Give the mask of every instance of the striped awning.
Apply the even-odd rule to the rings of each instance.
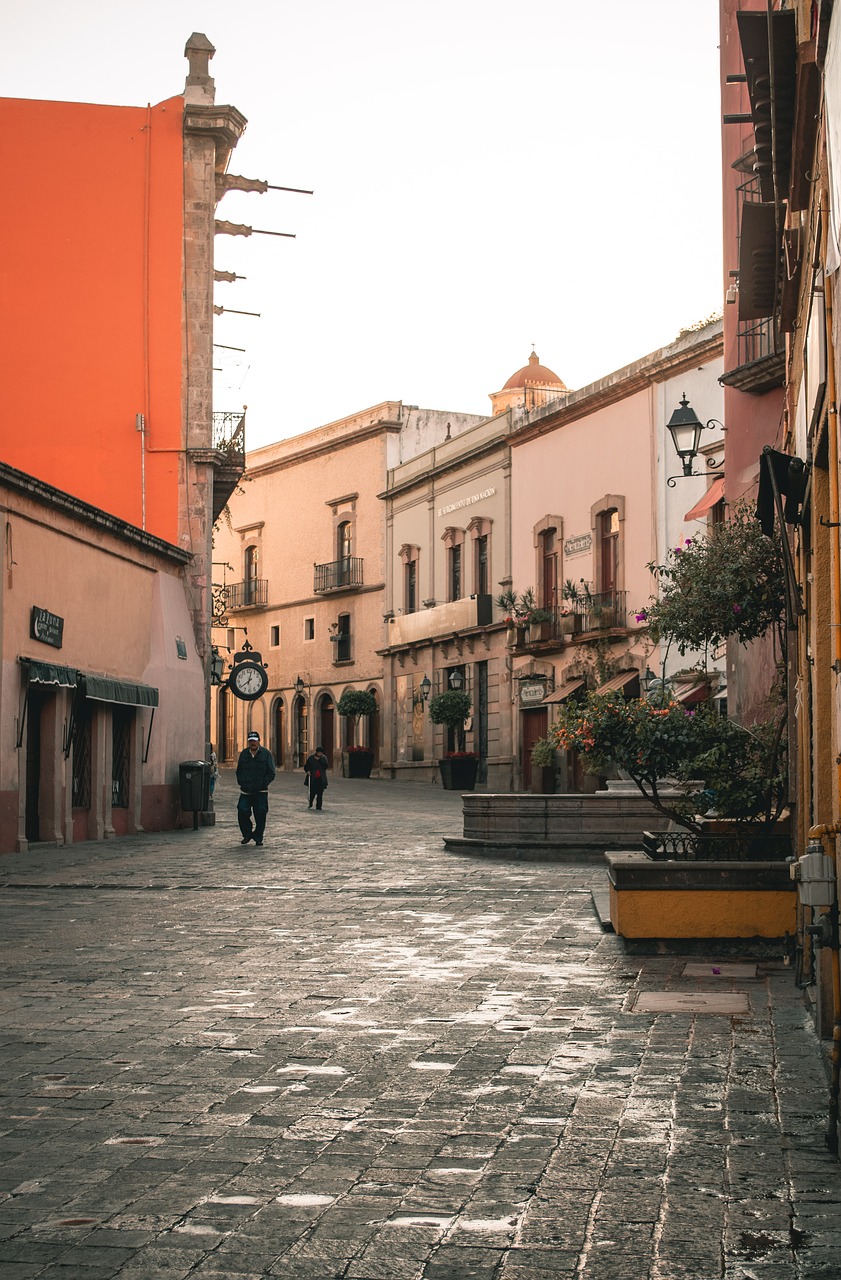
[[[541,705],[554,704],[561,703],[580,690],[585,687],[585,679],[579,678],[568,682],[558,689],[544,698]]]

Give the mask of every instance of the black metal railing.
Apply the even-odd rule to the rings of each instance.
[[[526,645],[538,644],[545,641],[557,641],[592,632],[628,627],[627,591],[610,591],[601,593],[590,592],[551,610],[539,610],[537,619],[522,626],[522,643]]]
[[[227,609],[243,608],[266,605],[268,601],[268,583],[266,579],[254,578],[233,584],[228,584],[225,589],[227,593]]]
[[[683,831],[662,833],[643,832],[643,848],[653,860],[665,860],[695,862],[702,861],[784,861],[791,853],[791,840],[787,833],[756,834],[735,832],[729,833],[696,833]]]
[[[212,412],[212,446],[215,450],[227,454],[231,460],[244,466],[245,458],[245,412]]]
[[[314,593],[322,593],[343,589],[359,587],[363,585],[363,559],[358,557],[345,557],[336,561],[315,565],[314,584]]]
[[[623,628],[627,626],[628,613],[627,608],[627,591],[612,590],[600,593],[590,593],[577,601],[573,610],[582,617],[582,631],[587,632],[615,628]]]

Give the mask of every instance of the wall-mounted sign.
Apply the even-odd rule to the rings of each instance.
[[[533,706],[542,703],[547,691],[547,686],[545,682],[541,680],[522,680],[520,683],[520,703],[524,706]]]
[[[44,609],[33,606],[31,610],[30,631],[31,638],[56,648],[62,648],[64,619]]]
[[[492,487],[443,507],[439,508],[437,513],[439,517],[444,516],[495,495],[496,491],[496,487]]]
[[[186,644],[182,637],[176,635],[176,651],[178,659],[183,660],[187,660],[188,656]]]
[[[585,553],[590,551],[592,546],[592,536],[590,532],[585,534],[571,537],[564,541],[564,553],[567,557]]]

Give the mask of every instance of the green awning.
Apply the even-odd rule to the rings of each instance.
[[[125,705],[157,707],[159,703],[158,689],[144,684],[134,683],[79,672],[84,692],[88,699]]]
[[[65,666],[37,661],[22,656],[19,660],[27,668],[30,684],[44,684],[61,686],[71,688],[77,686],[78,674],[76,670]]]

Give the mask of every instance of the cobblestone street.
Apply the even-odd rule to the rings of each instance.
[[[841,1167],[825,1150],[827,1080],[801,994],[781,957],[633,956],[598,922],[590,890],[605,883],[602,866],[489,862],[444,853],[440,836],[461,832],[461,797],[436,787],[331,778],[323,813],[308,810],[300,775],[277,779],[264,848],[241,847],[228,774],[219,785],[216,827],[33,851],[1,860],[3,985],[0,1183],[0,1274],[3,1280],[216,1277],[373,1280],[779,1280],[841,1276]],[[657,1011],[658,993],[690,996],[710,992],[724,1012]]]

